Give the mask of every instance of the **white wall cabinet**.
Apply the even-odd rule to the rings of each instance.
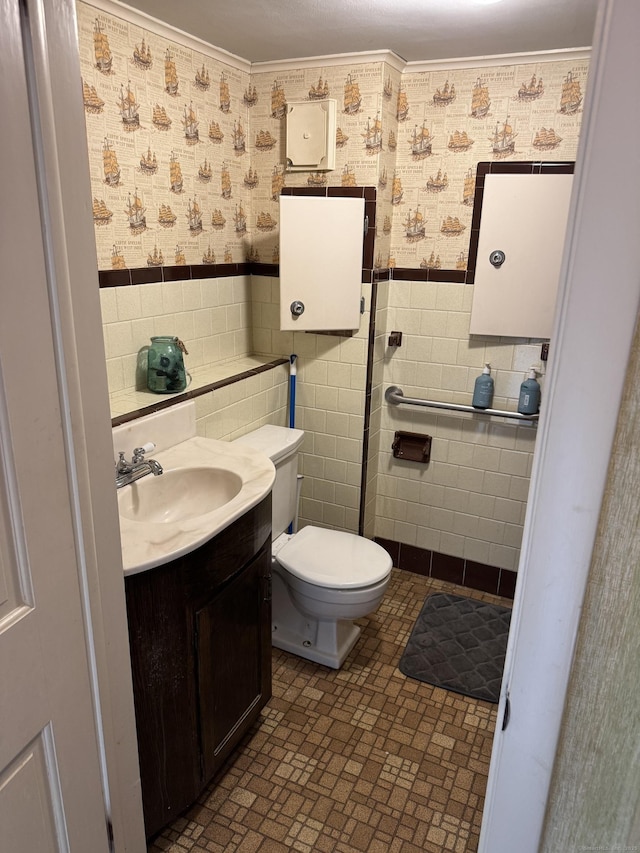
[[[470,334],[536,338],[549,338],[551,334],[568,214],[573,174],[486,174],[485,181],[475,275]],[[490,261],[494,252],[504,253],[504,263],[494,266]]]
[[[321,331],[358,330],[360,325],[360,310],[364,228],[364,198],[356,198],[301,196],[280,196],[280,326],[282,330]]]

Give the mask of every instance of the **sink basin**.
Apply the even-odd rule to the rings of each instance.
[[[242,478],[233,471],[214,467],[193,467],[169,470],[158,476],[149,475],[121,489],[118,496],[119,514],[131,520],[146,523],[164,524],[199,518],[218,509],[233,500],[239,493],[243,484]]]

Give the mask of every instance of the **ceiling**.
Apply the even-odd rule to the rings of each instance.
[[[128,0],[125,4],[251,62],[272,61],[347,53],[391,50],[406,61],[426,61],[591,46],[598,0],[178,0]]]

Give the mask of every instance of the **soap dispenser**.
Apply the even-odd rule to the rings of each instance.
[[[538,413],[540,404],[540,386],[536,379],[537,372],[534,366],[531,366],[528,378],[521,384],[517,410],[520,414],[529,415]]]
[[[494,386],[494,381],[490,374],[491,372],[490,363],[486,363],[482,373],[476,378],[474,388],[472,403],[472,407],[480,409],[486,409],[490,408],[493,400]]]

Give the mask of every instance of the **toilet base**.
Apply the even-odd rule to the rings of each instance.
[[[272,645],[303,658],[336,669],[340,668],[356,643],[361,631],[360,627],[350,622],[341,620],[332,622],[306,622],[301,633],[276,624],[272,625]]]
[[[279,568],[274,565],[272,577],[272,645],[303,658],[338,670],[354,646],[359,636],[361,629],[351,621],[343,619],[322,620],[301,612],[294,604],[285,583],[281,578]]]

